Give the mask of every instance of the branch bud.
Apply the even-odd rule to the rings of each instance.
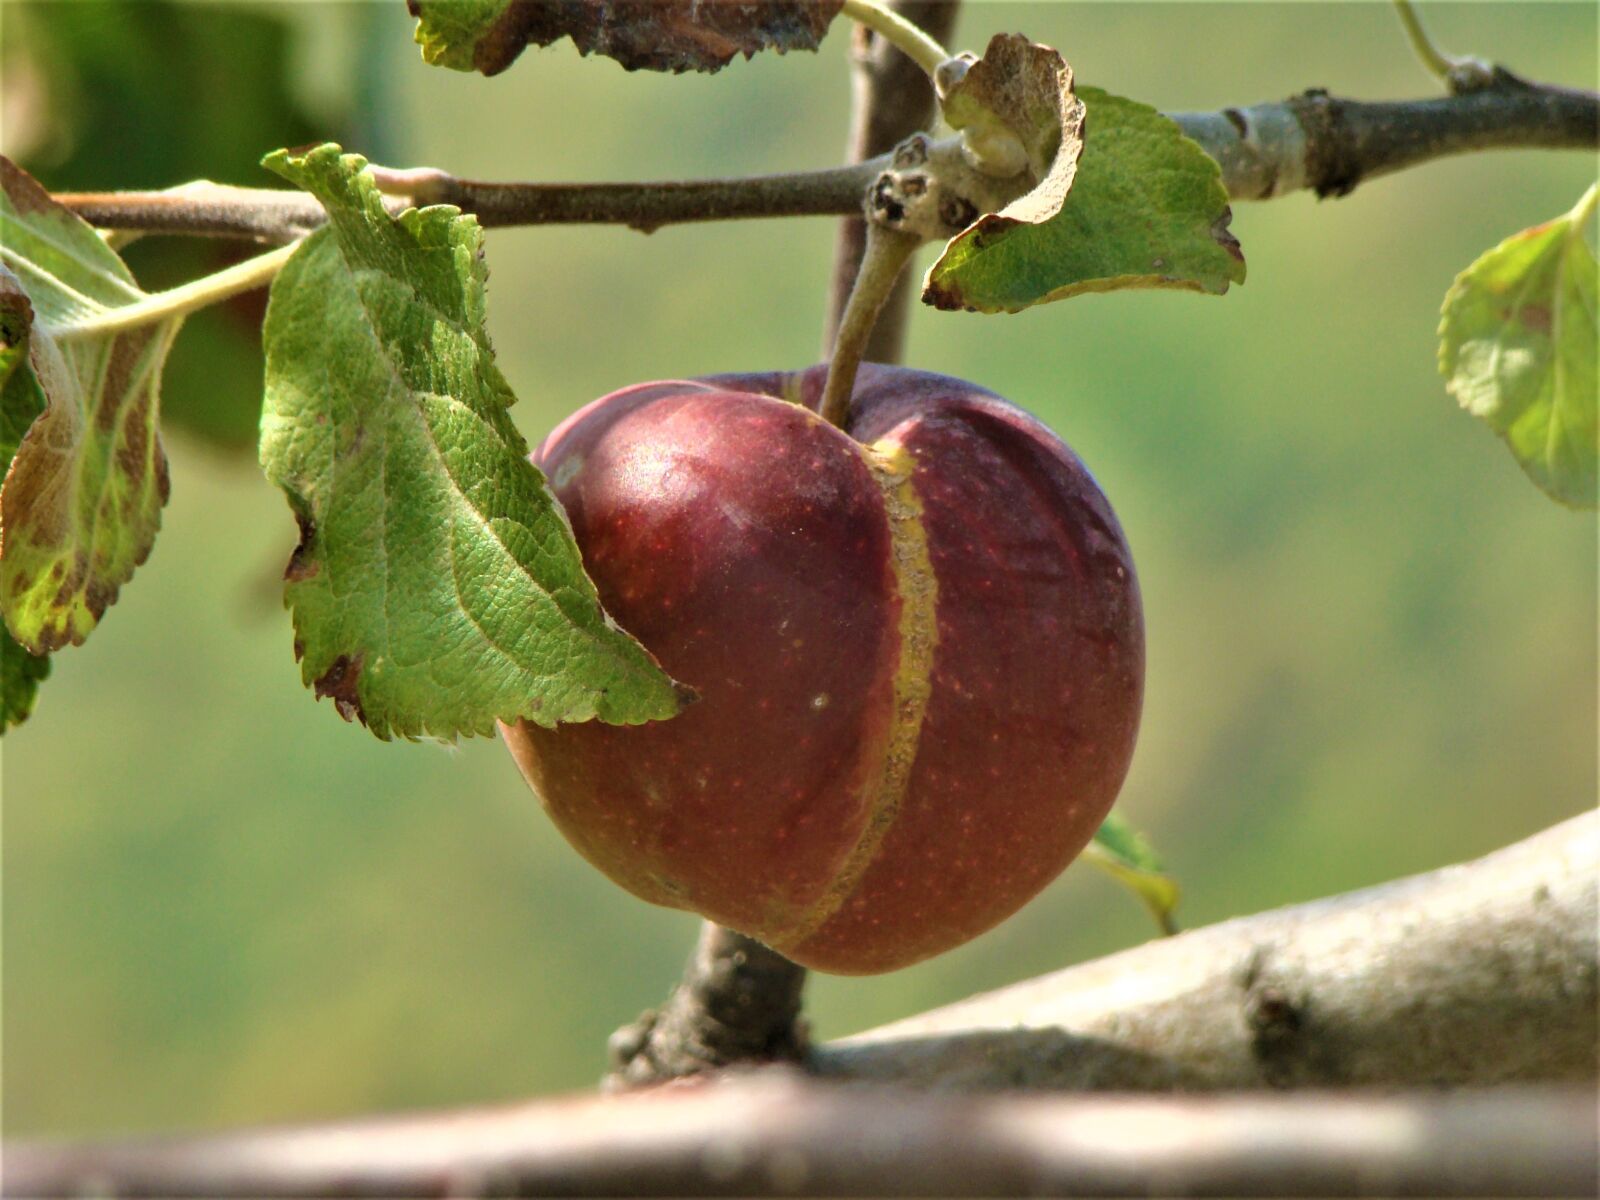
[[[963,138],[958,137],[934,142],[919,132],[897,145],[889,168],[882,172],[869,190],[864,213],[869,222],[894,231],[913,234],[926,243],[947,241],[974,223],[983,214],[997,211],[1032,186],[1032,180],[1025,174],[1005,179],[996,179],[970,162]]]

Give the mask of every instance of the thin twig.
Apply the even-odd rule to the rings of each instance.
[[[934,91],[916,64],[884,41],[861,28],[853,41],[852,120],[845,150],[851,162],[873,161],[887,167],[892,150],[908,136],[931,127],[936,112]],[[864,251],[866,227],[858,205],[839,226],[821,355],[831,354],[838,327]],[[906,329],[913,292],[909,273],[899,280],[880,314],[863,354],[866,361],[893,363],[903,360]],[[896,11],[945,45],[951,41],[959,12],[958,0],[897,0]]]
[[[1450,71],[1456,61],[1438,50],[1424,28],[1411,0],[1394,0],[1395,10],[1415,54],[1426,70],[1441,81],[1447,80]]]
[[[821,170],[735,179],[633,183],[569,184],[488,183],[461,180],[439,173],[439,183],[417,198],[420,203],[451,203],[475,215],[487,227],[539,224],[623,224],[646,233],[666,224],[735,219],[839,214],[856,205],[881,166],[865,163]]]
[[[414,183],[411,192],[390,194],[386,202],[394,212],[414,204],[451,204],[474,216],[486,227],[556,224],[622,224],[647,233],[665,224],[733,219],[842,214],[852,212],[886,160],[823,170],[747,178],[631,183],[567,183],[486,182],[455,178],[442,171],[383,172],[383,181],[391,187],[407,177]],[[326,215],[314,197],[299,191],[244,188],[200,182],[158,192],[59,193],[53,198],[98,228],[165,234],[232,237],[282,243],[298,238],[324,221]]]
[[[279,244],[295,240],[324,223],[327,213],[312,195],[298,190],[241,187],[198,181],[163,190],[71,193],[55,193],[53,198],[95,227],[118,232],[228,238]],[[405,200],[397,199],[390,204],[395,212],[407,205]]]
[[[1316,1196],[1593,1196],[1596,1104],[1593,1089],[1540,1088],[1480,1092],[1209,1097],[973,1096],[814,1082],[771,1071],[614,1097],[571,1097],[499,1108],[369,1119],[338,1124],[87,1145],[18,1144],[6,1148],[5,1194],[21,1197],[634,1196]]]

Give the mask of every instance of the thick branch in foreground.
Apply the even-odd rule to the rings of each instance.
[[[661,1009],[646,1012],[637,1021],[616,1031],[610,1039],[611,1071],[605,1085],[612,1090],[673,1079],[739,1063],[800,1060],[806,1050],[806,1032],[799,1015],[806,970],[755,940],[706,921],[681,981]]]
[[[7,1195],[211,1196],[641,1194],[998,1195],[1052,1192],[1109,1195],[1592,1195],[1596,1173],[1596,880],[1600,873],[1600,814],[1590,813],[1473,863],[1181,935],[823,1048],[814,1058],[820,1072],[854,1080],[801,1081],[785,1067],[627,1094],[314,1126],[94,1145],[26,1143],[6,1147],[3,1184]],[[1169,1098],[951,1095],[952,1090],[991,1087],[1196,1088],[1322,1085],[1426,1086],[1424,1093]],[[1435,1085],[1536,1079],[1566,1084],[1441,1094]]]
[[[1500,71],[1495,86],[1445,97],[1401,102],[1364,102],[1340,99],[1315,89],[1286,101],[1204,113],[1177,113],[1172,119],[1221,164],[1225,186],[1235,200],[1264,200],[1309,187],[1320,195],[1347,195],[1359,182],[1451,155],[1498,149],[1600,149],[1600,97],[1591,92],[1527,83]],[[394,197],[396,208],[410,202],[455,204],[490,227],[553,224],[621,224],[648,231],[672,223],[779,216],[850,216],[859,212],[864,190],[891,161],[887,153],[844,168],[747,179],[589,184],[493,183],[459,180],[440,172],[417,172],[416,192]],[[314,200],[302,193],[201,183],[160,192],[60,193],[54,198],[99,228],[120,231],[247,238],[268,242],[291,241],[325,219]]]
[[[1242,1196],[1592,1196],[1596,1170],[1594,1093],[1585,1089],[1496,1090],[1452,1095],[1185,1097],[972,1097],[809,1081],[781,1071],[688,1082],[619,1097],[561,1099],[501,1108],[371,1119],[340,1124],[90,1146],[16,1145],[5,1154],[6,1196],[156,1196],[193,1197],[665,1195],[945,1196],[949,1195]]]
[[[1600,813],[1588,813],[1477,861],[1320,901],[1241,918],[1142,946],[818,1048],[812,1064],[824,1075],[963,1089],[1010,1087],[1125,1089],[1479,1085],[1539,1080],[1595,1081],[1600,1047],[1600,952],[1597,948],[1597,881],[1600,877]]]

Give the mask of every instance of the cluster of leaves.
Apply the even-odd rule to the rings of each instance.
[[[330,144],[302,153],[268,155],[267,167],[320,200],[330,219],[299,245],[275,282],[264,328],[266,386],[259,445],[263,469],[284,491],[302,533],[285,581],[305,682],[380,738],[483,734],[498,720],[641,722],[673,716],[689,694],[602,611],[563,516],[505,411],[514,399],[485,334],[483,239],[475,219],[445,206],[393,213],[361,158]],[[51,651],[83,641],[151,548],[168,488],[158,429],[162,368],[182,320],[153,303],[109,244],[8,161],[1,176],[0,445],[9,466],[0,500],[0,607],[5,619],[2,727],[26,717]],[[946,245],[924,281],[924,300],[938,307],[1005,313],[1086,292],[1150,286],[1220,294],[1245,274],[1218,165],[1154,108],[1076,84],[1059,53],[1007,34],[962,66],[941,97],[945,119],[974,145],[1013,144],[1027,188],[993,212],[980,213]],[[1441,361],[1453,393],[1503,434],[1536,482],[1569,504],[1595,502],[1595,261],[1581,234],[1593,205],[1506,242],[1463,274],[1446,305]],[[816,47],[840,3],[705,6],[688,0],[411,0],[427,60],[492,75],[526,46],[570,36],[581,51],[610,55],[632,69],[716,70],[738,54]]]
[[[513,399],[485,335],[482,236],[475,220],[447,207],[391,213],[360,157],[329,144],[302,154],[274,153],[265,165],[322,202],[330,221],[297,248],[275,282],[264,327],[266,394],[260,437],[261,465],[286,494],[302,535],[285,576],[304,681],[381,738],[489,733],[496,720],[639,722],[673,716],[689,694],[603,613],[563,517],[505,411]],[[17,270],[8,357],[17,397],[5,413],[21,437],[0,511],[0,583],[12,654],[37,656],[84,639],[152,545],[167,484],[157,428],[161,369],[180,317],[97,333],[108,310],[148,301],[108,245],[15,167],[6,168],[7,261]],[[930,275],[929,295],[959,295],[962,307],[1001,311],[1083,291],[1152,284],[1220,291],[1243,274],[1235,243],[1224,235],[1228,205],[1215,164],[1152,110],[1096,92],[1090,98],[1106,142],[1088,170],[1078,170],[1084,105],[1059,54],[1017,38],[998,38],[947,99],[953,125],[1013,128],[1026,146],[1037,195],[964,233]],[[431,61],[492,71],[510,61],[506,48],[570,34],[581,48],[652,69],[717,69],[737,52],[814,47],[838,5],[732,6],[708,22],[691,5],[436,5],[420,0],[418,37]],[[29,671],[7,671],[10,721],[25,715],[45,660],[30,657]],[[1124,230],[1124,243],[1083,258],[1083,229]],[[1178,187],[1129,186],[1165,162]],[[70,380],[53,366],[57,344],[72,346]],[[44,418],[36,421],[23,399],[38,391]],[[70,263],[55,264],[51,247],[68,247]],[[1075,179],[1087,180],[1080,203],[1069,194]]]

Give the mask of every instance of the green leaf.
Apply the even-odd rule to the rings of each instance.
[[[525,43],[519,44],[507,58],[505,50],[491,50],[505,39],[496,32],[512,7],[512,0],[410,0],[410,10],[419,21],[414,35],[425,62],[461,71],[480,70],[478,59],[480,55],[491,62],[493,69],[483,68],[485,74],[494,74],[508,66]]]
[[[545,46],[569,36],[582,54],[599,53],[631,70],[715,72],[741,54],[748,58],[761,50],[815,50],[843,0],[761,0],[757,3],[691,0],[407,0],[412,14],[419,18],[415,37],[428,63],[492,76],[508,67],[528,45]]]
[[[45,407],[44,396],[27,362],[26,319],[12,296],[10,308],[0,308],[0,468],[8,468],[25,433]],[[33,710],[39,682],[47,676],[51,665],[48,656],[30,654],[0,624],[0,732],[23,721]]]
[[[267,372],[261,455],[268,476],[285,491],[303,533],[286,574],[304,680],[349,719],[360,719],[380,738],[489,733],[499,720],[639,722],[673,716],[688,696],[603,612],[566,521],[506,411],[515,397],[495,365],[484,325],[486,276],[480,227],[453,207],[438,206],[390,217],[362,159],[328,144],[304,154],[276,152],[266,166],[315,195],[329,211],[329,225],[306,239],[274,282],[265,327]]]
[[[1448,390],[1466,410],[1482,419],[1503,438],[1529,478],[1553,498],[1572,507],[1597,507],[1597,262],[1584,238],[1585,206],[1592,212],[1592,191],[1571,214],[1508,237],[1461,273],[1445,297],[1441,319],[1439,363]]]
[[[6,630],[0,627],[0,733],[24,721],[32,712],[36,702],[38,686],[50,673],[51,659],[46,655],[34,655],[21,646]]]
[[[176,317],[113,334],[84,334],[80,326],[145,298],[120,259],[86,223],[56,203],[34,180],[8,160],[0,157],[0,308],[28,347],[28,364],[47,406],[22,439],[0,489],[0,606],[11,634],[35,655],[83,641],[151,548],[169,490],[166,463],[157,432],[161,367],[182,320]]]
[[[1144,837],[1114,812],[1108,815],[1083,853],[1083,858],[1105,871],[1133,891],[1144,902],[1164,934],[1171,935],[1178,931],[1173,916],[1179,900],[1179,888],[1175,880],[1167,874],[1159,858]]]
[[[1014,312],[1041,303],[1090,292],[1136,287],[1184,289],[1219,294],[1246,277],[1240,246],[1228,231],[1231,214],[1218,165],[1169,119],[1150,107],[1091,88],[1077,88],[1077,95],[1086,103],[1085,144],[1071,188],[1057,214],[1040,224],[975,225],[953,239],[930,269],[924,283],[923,300],[939,308]]]

